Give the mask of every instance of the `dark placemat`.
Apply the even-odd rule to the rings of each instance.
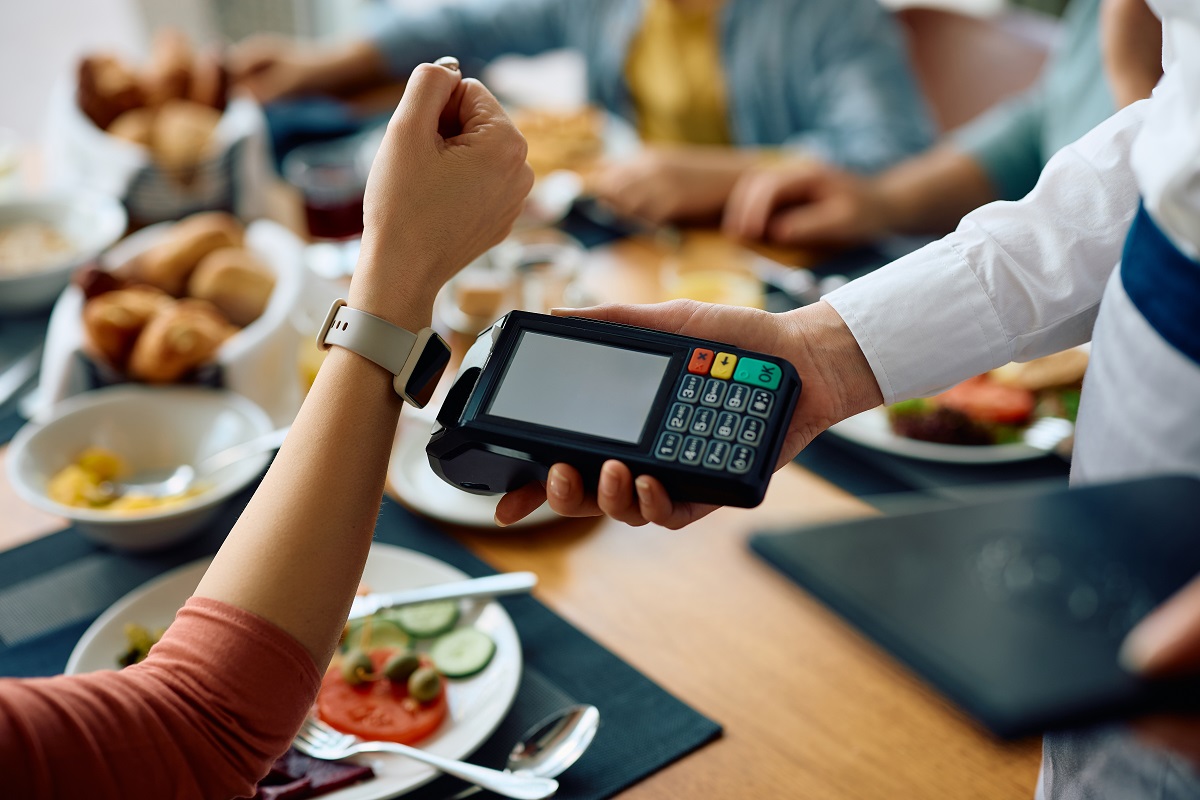
[[[571,703],[590,703],[600,709],[602,725],[590,749],[560,780],[559,799],[588,800],[610,797],[719,736],[721,727],[677,699],[529,595],[501,599],[521,637],[526,666],[512,712],[471,760],[501,768],[508,752],[524,731],[551,713]],[[93,545],[71,528],[0,554],[0,675],[19,677],[60,673],[78,638],[101,611],[150,578],[216,550],[250,496],[250,489],[239,496],[204,535],[170,551],[143,555],[113,552]],[[389,501],[384,501],[377,524],[376,541],[411,548],[447,562],[473,576],[492,574],[496,571],[438,528]],[[442,778],[406,798],[444,798],[462,786],[457,780]]]

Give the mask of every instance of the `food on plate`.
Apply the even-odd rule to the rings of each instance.
[[[529,143],[527,160],[537,176],[541,176],[558,169],[581,170],[593,165],[603,152],[604,115],[597,108],[587,107],[576,110],[522,110],[513,114],[513,121]]]
[[[404,680],[390,681],[383,672],[392,657],[404,652],[393,648],[378,648],[368,653],[355,649],[338,656],[322,681],[316,704],[318,716],[336,729],[368,739],[414,744],[432,735],[442,724],[448,713],[445,686],[427,660]]]
[[[886,410],[893,432],[903,437],[939,443],[978,446],[1014,443],[1022,440],[1023,430],[1039,416],[1058,416],[1074,421],[1078,408],[1081,381],[1087,366],[1087,352],[1077,348],[1025,363],[1008,365],[970,379],[936,396],[909,400],[891,406]]]
[[[433,734],[447,714],[445,679],[467,678],[480,672],[491,662],[497,646],[488,635],[471,627],[454,628],[461,619],[458,601],[446,600],[383,609],[370,616],[348,622],[338,654],[323,681],[317,702],[317,712],[321,719],[339,730],[361,736],[410,744]]]
[[[81,111],[99,128],[114,136],[147,148],[159,165],[187,180],[190,172],[210,153],[219,119],[226,107],[229,87],[228,74],[220,54],[214,51],[196,52],[184,33],[166,28],[156,35],[149,60],[140,71],[113,54],[99,54],[86,57],[80,62],[76,100]]]
[[[133,260],[130,266],[135,279],[149,284],[177,297],[184,295],[192,272],[204,257],[218,249],[232,247],[243,247],[245,230],[236,218],[224,212],[203,212],[188,217],[175,224],[161,242]]]
[[[152,317],[135,341],[127,366],[129,375],[137,380],[158,384],[175,382],[213,358],[221,344],[237,331],[210,302],[190,298],[176,301]]]
[[[336,762],[319,760],[305,755],[290,747],[275,763],[269,772],[259,783],[253,800],[301,800],[327,794],[354,784],[374,777],[374,772],[370,767],[347,761]]]
[[[403,606],[387,611],[388,618],[392,619],[408,634],[415,638],[433,638],[452,630],[457,623],[460,615],[458,602],[450,599]]]
[[[155,287],[140,285],[99,294],[84,306],[83,323],[87,338],[93,348],[104,360],[120,369],[124,369],[135,342],[151,318],[174,302],[170,296]]]
[[[218,110],[187,100],[172,100],[163,104],[155,116],[150,133],[150,147],[159,165],[169,170],[188,172],[201,162],[207,153],[221,115]]]
[[[276,283],[272,269],[244,246],[244,228],[234,217],[223,212],[203,212],[175,223],[158,244],[110,273],[91,267],[81,270],[74,279],[86,297],[83,313],[84,347],[88,355],[135,380],[153,383],[168,383],[186,380],[197,368],[212,361],[221,345],[241,328],[251,325],[265,311]]]
[[[430,648],[430,657],[439,671],[449,678],[465,678],[482,671],[491,661],[496,649],[494,641],[487,635],[473,628],[460,628],[444,635],[437,639]]]
[[[165,628],[159,628],[152,631],[139,623],[125,623],[124,631],[129,647],[117,657],[117,665],[122,668],[141,662],[147,657],[152,646],[160,640],[165,632]]]
[[[158,498],[131,492],[115,498],[105,483],[130,475],[130,469],[120,456],[104,448],[90,447],[81,452],[74,461],[52,476],[47,484],[47,495],[51,500],[67,506],[118,512],[132,512],[169,507],[180,503],[203,492],[204,486],[195,486],[179,494]]]
[[[202,259],[190,276],[187,287],[188,296],[209,301],[238,327],[248,325],[260,316],[266,307],[275,283],[274,277],[268,267],[251,252],[240,247],[224,247],[211,252]]]
[[[105,129],[124,112],[143,106],[146,101],[145,91],[136,73],[116,56],[105,54],[87,56],[79,63],[77,101],[80,108],[98,127]]]
[[[71,242],[51,224],[39,221],[26,221],[0,226],[0,277],[8,277],[31,273],[60,262],[74,251]]]

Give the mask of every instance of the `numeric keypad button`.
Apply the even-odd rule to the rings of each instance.
[[[668,431],[679,432],[687,432],[693,411],[693,406],[679,402],[673,404],[667,419],[665,427]]]
[[[754,460],[754,451],[750,448],[744,445],[734,445],[731,449],[728,464],[728,471],[737,474],[745,474],[749,472],[752,467]]]
[[[710,378],[706,381],[700,401],[702,405],[714,408],[719,408],[722,404],[728,384],[724,381],[714,378]]]
[[[679,455],[679,462],[686,465],[694,466],[699,464],[703,456],[705,449],[705,440],[696,436],[689,436],[684,439],[682,449]]]
[[[724,403],[724,407],[728,410],[736,412],[741,412],[745,411],[748,403],[751,391],[750,387],[740,384],[733,384],[729,386]]]
[[[680,384],[677,394],[677,398],[682,401],[689,403],[697,403],[703,388],[704,379],[697,375],[689,374],[684,377]]]
[[[697,408],[693,416],[690,428],[690,432],[701,436],[710,436],[715,421],[716,411],[710,408]]]
[[[655,448],[654,454],[657,459],[665,461],[674,461],[678,457],[682,443],[682,438],[679,434],[667,432],[661,435]]]
[[[774,396],[770,391],[763,389],[754,389],[751,395],[749,409],[750,413],[763,418],[769,417],[774,401]]]
[[[752,417],[747,417],[742,420],[741,426],[737,438],[739,442],[754,447],[758,446],[761,442],[765,432],[766,424],[763,420]]]
[[[730,453],[731,445],[726,442],[714,439],[709,442],[704,455],[703,462],[703,467],[714,470],[723,470]]]
[[[728,441],[732,441],[737,433],[738,429],[738,416],[731,412],[727,411],[723,411],[718,414],[713,435],[717,438]]]

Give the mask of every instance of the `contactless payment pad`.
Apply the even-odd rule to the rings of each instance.
[[[659,479],[674,500],[751,507],[762,501],[802,386],[792,366],[784,360],[718,343],[663,332],[580,318],[558,317],[513,311],[481,335],[467,353],[440,412],[426,451],[434,472],[453,485],[473,493],[492,494],[510,491],[535,480],[544,481],[550,466],[561,461],[577,468],[588,485],[595,486],[603,462],[614,458],[627,464],[635,475],[648,474]]]

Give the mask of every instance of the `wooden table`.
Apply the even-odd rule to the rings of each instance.
[[[538,598],[671,692],[726,727],[723,738],[628,790],[622,797],[650,800],[705,798],[1029,798],[1033,793],[1041,746],[1036,740],[1006,745],[991,739],[827,610],[750,553],[745,542],[751,532],[765,528],[845,519],[874,513],[870,507],[794,464],[776,474],[763,505],[753,510],[723,509],[681,531],[630,527],[608,520],[570,520],[534,530],[486,531],[444,527],[499,570],[529,569],[539,574]],[[626,241],[597,253],[589,278],[598,287],[620,286],[622,299],[638,302],[658,300],[655,268],[663,254],[651,243]],[[0,479],[0,550],[63,527],[62,521],[38,512],[17,499],[5,479]],[[727,246],[709,237],[710,254]]]

